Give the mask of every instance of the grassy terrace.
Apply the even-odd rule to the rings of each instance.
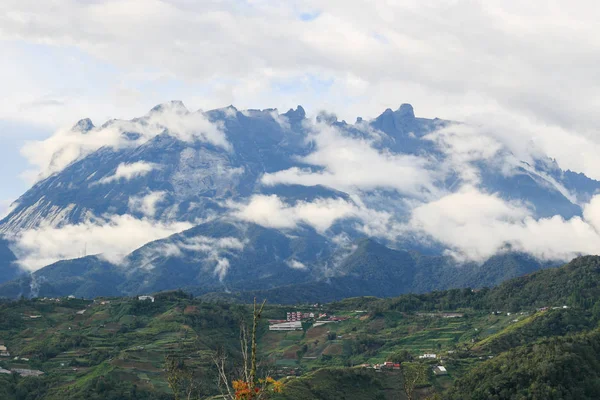
[[[0,366],[10,369],[17,368],[39,369],[59,380],[61,384],[56,393],[65,390],[71,391],[91,385],[102,377],[111,376],[121,381],[134,383],[138,388],[169,393],[163,369],[166,354],[176,354],[184,358],[185,362],[211,379],[212,357],[216,349],[223,348],[235,357],[239,347],[239,321],[247,315],[246,306],[208,303],[182,296],[159,298],[153,303],[124,298],[108,299],[110,303],[62,299],[60,303],[36,300],[13,303],[2,310],[15,320],[14,324],[0,325],[0,341],[7,345],[12,355],[26,360],[7,358],[0,359]],[[449,387],[454,380],[493,355],[489,345],[503,336],[517,332],[543,314],[495,314],[468,309],[454,310],[462,316],[447,319],[443,313],[405,313],[397,311],[362,312],[348,309],[322,307],[319,311],[348,319],[313,327],[310,320],[301,331],[268,331],[267,319],[284,319],[287,311],[315,311],[310,306],[296,308],[268,305],[265,311],[259,338],[259,355],[263,365],[276,376],[299,375],[313,376],[319,369],[357,367],[364,363],[380,363],[395,357],[402,351],[408,351],[415,359],[424,353],[437,353],[443,360],[426,360],[431,366],[443,363],[450,373],[446,376],[429,375],[423,385],[440,390]],[[396,388],[388,378],[375,378],[379,384]]]

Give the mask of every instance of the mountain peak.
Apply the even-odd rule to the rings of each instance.
[[[337,116],[335,114],[326,112],[327,111],[320,111],[316,118],[317,122],[322,122],[328,124],[333,124],[337,122],[338,120]]]
[[[77,131],[82,133],[86,133],[91,130],[95,127],[91,120],[88,118],[87,118],[79,120],[72,128],[72,131]]]
[[[150,113],[157,112],[163,112],[168,110],[176,112],[178,114],[185,114],[189,112],[183,102],[179,100],[173,100],[168,102],[159,104],[154,107],[150,110]]]
[[[301,105],[298,105],[296,109],[291,108],[284,114],[282,114],[288,118],[288,119],[293,120],[301,120],[305,118],[306,117],[306,113],[304,109]]]
[[[414,110],[412,105],[407,103],[403,103],[395,113],[401,117],[402,118],[410,119],[414,119],[415,117]]]

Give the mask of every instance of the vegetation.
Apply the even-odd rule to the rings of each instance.
[[[540,399],[598,399],[600,395],[600,330],[579,335],[548,339],[531,346],[520,347],[509,351],[479,366],[458,381],[448,395],[452,399],[506,399],[517,398]]]
[[[155,294],[155,302],[133,298],[66,299],[34,299],[0,303],[0,343],[9,349],[11,357],[0,357],[0,368],[41,370],[44,374],[36,378],[0,373],[0,399],[209,399],[215,396],[243,399],[267,398],[276,400],[325,399],[422,399],[440,396],[451,398],[599,398],[597,354],[600,348],[600,288],[600,257],[582,257],[563,267],[541,271],[505,283],[493,289],[458,289],[380,299],[372,297],[352,298],[326,305],[248,305],[206,301],[178,290]],[[312,312],[316,317],[306,319],[298,331],[269,331],[267,319],[284,319],[288,311]],[[372,365],[386,362],[401,363],[401,368],[375,370]],[[423,353],[436,353],[436,359],[418,359]],[[437,365],[447,368],[447,374],[433,374]],[[334,318],[330,321],[317,320],[321,313]]]

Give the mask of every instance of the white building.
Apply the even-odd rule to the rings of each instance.
[[[445,367],[443,366],[436,366],[433,370],[434,374],[437,375],[447,375],[448,373]]]
[[[149,300],[152,302],[155,302],[155,298],[152,296],[140,296],[139,295],[138,300],[142,301]]]
[[[269,328],[270,331],[289,331],[302,330],[302,326],[301,321],[293,321],[291,322],[287,322],[270,325]]]
[[[420,356],[419,355],[419,359],[436,359],[438,355],[430,353],[426,353]]]

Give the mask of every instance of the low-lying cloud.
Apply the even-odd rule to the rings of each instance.
[[[506,202],[496,195],[484,193],[473,187],[466,187],[459,191],[415,208],[408,227],[413,231],[424,233],[448,247],[448,253],[459,259],[477,261],[481,262],[499,252],[510,250],[527,252],[538,258],[546,260],[567,260],[581,254],[596,254],[600,252],[600,195],[595,197],[584,208],[583,218],[576,217],[566,220],[557,215],[550,218],[534,219],[530,209],[521,204]]]
[[[34,271],[60,260],[77,258],[85,255],[100,254],[109,261],[115,263],[120,263],[125,255],[151,241],[163,238],[192,227],[191,223],[183,222],[161,223],[144,218],[139,219],[129,215],[121,215],[104,218],[98,218],[93,222],[87,222],[56,227],[45,225],[38,228],[24,231],[14,238],[15,242],[13,249],[19,260],[19,264],[26,270]]]
[[[242,220],[273,228],[294,228],[300,223],[305,223],[312,226],[319,231],[323,232],[329,228],[336,220],[354,215],[357,211],[355,206],[348,202],[342,199],[318,199],[313,202],[299,202],[292,207],[275,195],[256,195],[250,198],[249,204],[233,206],[239,209],[233,215]]]
[[[167,257],[183,257],[187,254],[193,253],[193,259],[198,262],[207,265],[218,278],[223,281],[230,267],[230,262],[228,257],[233,257],[235,252],[239,252],[243,250],[246,243],[238,238],[232,237],[228,237],[216,238],[198,235],[200,236],[174,238],[173,241],[152,245],[142,249],[142,261],[139,267],[150,270],[154,268],[155,259]]]
[[[338,221],[347,220],[353,220],[355,229],[364,233],[365,235],[393,239],[400,234],[400,225],[394,222],[392,214],[367,208],[357,197],[355,203],[344,199],[319,198],[311,202],[300,201],[292,205],[287,203],[276,195],[256,195],[251,197],[248,203],[230,203],[229,205],[232,210],[232,216],[241,220],[258,224],[267,227],[279,229],[294,229],[300,224],[306,224],[312,227],[321,234],[328,234],[327,230]]]

